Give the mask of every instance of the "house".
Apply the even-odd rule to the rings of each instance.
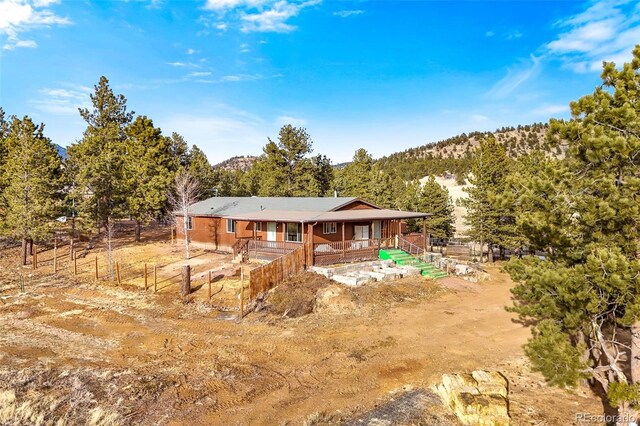
[[[216,250],[232,251],[236,254],[246,248],[258,257],[278,256],[301,246],[307,251],[309,264],[316,264],[316,258],[324,258],[323,262],[355,260],[378,248],[404,231],[406,219],[424,219],[430,215],[426,213],[382,209],[362,199],[351,197],[214,197],[191,205],[188,220],[188,229],[190,240]],[[178,238],[182,238],[183,219],[179,213],[176,218]]]

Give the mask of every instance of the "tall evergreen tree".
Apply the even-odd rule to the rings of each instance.
[[[194,145],[189,152],[188,159],[188,165],[187,169],[191,175],[199,181],[199,197],[204,199],[218,195],[218,182],[216,178],[216,174],[203,151]]]
[[[572,385],[582,378],[594,379],[608,395],[609,402],[624,416],[638,420],[640,393],[640,242],[638,231],[640,216],[640,70],[640,46],[636,46],[632,62],[618,70],[613,63],[605,63],[602,75],[603,84],[592,94],[571,103],[572,120],[551,122],[550,143],[568,143],[569,148],[564,162],[548,165],[525,185],[521,199],[527,209],[520,212],[518,221],[530,243],[547,254],[545,261],[531,256],[510,261],[506,269],[519,284],[513,290],[516,302],[513,308],[523,319],[536,322],[532,337],[525,349],[535,368],[542,372],[549,382],[558,385]]]
[[[181,168],[185,168],[188,167],[189,161],[189,149],[188,145],[186,141],[179,133],[173,132],[169,138],[171,154],[175,161],[175,167],[174,172]]]
[[[28,116],[22,119],[14,118],[11,123],[9,132],[4,142],[6,149],[6,163],[2,170],[2,179],[6,185],[3,194],[4,204],[1,225],[4,234],[23,241],[23,251],[22,262],[26,265],[26,240],[38,240],[47,238],[55,226],[54,219],[60,214],[62,193],[61,182],[61,160],[54,145],[43,134],[44,125],[36,126]]]
[[[78,110],[82,117],[88,123],[83,138],[80,142],[70,147],[68,153],[78,168],[76,191],[80,192],[76,198],[79,202],[79,212],[88,219],[92,219],[97,227],[107,226],[113,216],[125,214],[126,198],[126,184],[123,174],[124,157],[126,153],[126,128],[133,118],[133,112],[127,112],[126,99],[123,95],[115,95],[110,87],[107,78],[103,76],[95,87],[94,93],[90,95],[93,106],[92,110],[82,108]]]
[[[467,233],[472,239],[488,246],[490,260],[493,260],[493,246],[513,248],[518,248],[517,232],[514,207],[503,202],[501,196],[507,187],[507,178],[510,172],[512,164],[503,145],[497,143],[493,137],[482,140],[476,151],[472,166],[472,173],[469,179],[471,186],[466,189],[469,196],[461,201],[467,209],[466,222],[469,226]]]
[[[372,180],[374,177],[374,161],[372,157],[364,148],[360,148],[354,154],[352,161],[336,173],[336,185],[339,195],[344,196],[358,197],[369,200],[373,197]]]
[[[455,230],[454,224],[455,220],[453,203],[447,189],[438,183],[433,176],[429,176],[426,182],[419,188],[415,205],[417,211],[423,212],[432,214],[426,220],[427,232],[433,237],[445,239],[453,237]],[[416,223],[418,232],[422,230],[421,223]]]
[[[142,224],[153,218],[158,216],[167,204],[167,192],[172,184],[176,159],[173,156],[171,140],[163,136],[159,128],[154,127],[153,122],[145,116],[138,116],[126,129],[127,138],[126,145],[127,154],[124,160],[124,176],[127,188],[126,195],[127,212],[136,222],[135,242],[140,242]]]
[[[277,142],[269,139],[263,150],[264,154],[254,166],[253,177],[260,177],[252,183],[259,182],[258,195],[263,196],[283,196],[288,197],[297,196],[324,195],[331,175],[327,175],[327,168],[328,160],[324,157],[309,158],[308,156],[312,151],[312,140],[304,128],[297,128],[290,125],[286,125],[281,128]]]

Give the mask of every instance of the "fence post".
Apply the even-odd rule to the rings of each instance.
[[[157,266],[158,265],[154,264],[154,293],[158,292],[157,291]]]
[[[239,315],[239,320],[241,321],[244,315],[244,270],[242,264],[240,267],[241,284],[240,289],[239,300],[240,308]]]
[[[120,268],[119,263],[120,262],[116,261],[116,274],[118,285],[122,284],[121,283],[121,281]]]
[[[211,297],[211,289],[212,279],[211,270],[209,270],[208,273],[208,296],[207,300],[210,301]]]
[[[181,292],[182,296],[186,296],[190,294],[191,290],[191,269],[190,265],[186,265],[182,267],[182,285]]]
[[[37,269],[37,245],[33,245],[32,263],[32,265],[33,269]]]
[[[144,288],[146,292],[148,288],[148,278],[147,263],[144,263]]]
[[[56,273],[57,273],[57,238],[54,238],[53,260],[53,272]]]
[[[99,278],[99,274],[98,257],[96,254],[95,261],[95,280],[97,281]]]

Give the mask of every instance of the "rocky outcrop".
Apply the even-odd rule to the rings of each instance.
[[[498,372],[474,371],[470,374],[445,374],[442,378],[442,383],[435,386],[437,392],[456,415],[462,424],[472,426],[508,426],[510,422],[508,411],[508,383],[505,377]]]

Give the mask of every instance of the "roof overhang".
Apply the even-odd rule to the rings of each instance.
[[[358,221],[373,220],[389,220],[412,219],[425,218],[432,215],[428,213],[418,212],[410,212],[386,209],[360,209],[356,210],[347,210],[324,212],[294,211],[265,210],[236,215],[222,216],[223,218],[255,222],[269,221],[276,222],[299,222],[303,223],[322,222]]]

